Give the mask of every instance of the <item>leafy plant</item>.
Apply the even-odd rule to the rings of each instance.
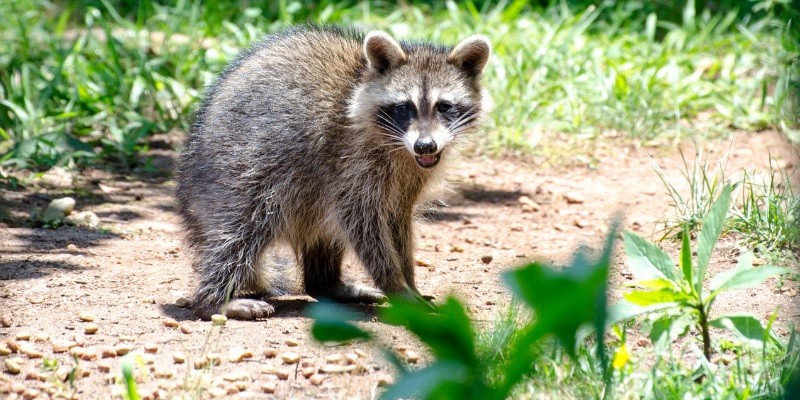
[[[615,306],[625,319],[644,313],[656,313],[660,315],[650,328],[650,337],[653,342],[670,341],[686,334],[689,327],[694,327],[701,332],[704,356],[708,360],[711,356],[710,327],[728,330],[745,340],[780,345],[771,332],[772,319],[766,327],[754,316],[745,314],[721,316],[710,320],[711,308],[717,296],[725,291],[756,286],[771,276],[787,273],[788,269],[774,266],[752,267],[753,253],[745,253],[740,257],[736,268],[721,272],[710,280],[707,290],[704,286],[709,260],[725,223],[729,207],[732,188],[727,184],[722,190],[718,200],[712,205],[703,221],[698,240],[696,260],[692,256],[691,241],[687,225],[684,229],[679,259],[677,265],[661,248],[630,232],[623,233],[627,263],[638,280],[633,284],[637,289],[624,294],[625,301]]]
[[[380,314],[385,322],[405,327],[430,348],[437,360],[420,370],[411,371],[392,353],[387,351],[387,356],[401,372],[398,382],[384,393],[384,398],[439,398],[506,399],[517,384],[532,372],[532,366],[541,353],[535,350],[535,345],[546,337],[554,337],[567,354],[574,357],[578,343],[582,341],[586,326],[592,327],[597,331],[596,354],[600,361],[601,368],[605,369],[606,359],[602,340],[606,319],[606,282],[611,256],[613,234],[608,237],[603,253],[596,261],[590,261],[585,249],[581,250],[569,266],[561,270],[535,262],[506,273],[504,279],[514,295],[533,311],[535,318],[521,328],[521,333],[500,336],[498,346],[506,347],[506,358],[488,357],[477,351],[475,329],[462,303],[451,295],[432,310],[428,305],[397,299],[391,300],[391,306],[380,310]],[[368,333],[347,321],[355,316],[330,303],[318,303],[311,307],[310,314],[315,321],[311,332],[318,341],[340,341],[369,338]],[[488,371],[500,371],[497,377],[489,376]]]

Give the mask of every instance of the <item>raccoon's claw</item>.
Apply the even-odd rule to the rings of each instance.
[[[274,313],[274,307],[268,303],[261,300],[239,298],[231,300],[226,306],[224,313],[228,318],[242,320],[251,320],[265,318]]]

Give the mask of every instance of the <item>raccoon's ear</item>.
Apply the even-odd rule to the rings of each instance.
[[[372,31],[366,35],[364,42],[364,47],[363,51],[368,63],[369,68],[379,73],[384,73],[398,66],[406,61],[406,54],[398,43],[390,36],[386,33],[381,31]]]
[[[447,62],[454,65],[466,72],[471,76],[479,76],[482,72],[488,61],[491,51],[491,43],[487,37],[480,35],[473,35],[463,40],[453,48],[447,57]]]

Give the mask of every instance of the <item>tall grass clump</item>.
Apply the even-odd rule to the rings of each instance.
[[[50,2],[42,0],[11,0],[0,3],[0,15],[11,16],[0,28],[0,162],[20,168],[45,169],[54,165],[113,163],[128,168],[141,162],[152,134],[186,130],[202,90],[234,55],[265,34],[299,23],[343,24],[365,29],[380,28],[404,39],[453,42],[468,34],[483,33],[493,40],[495,54],[485,76],[486,87],[495,97],[495,111],[480,145],[498,150],[532,148],[549,136],[565,134],[571,140],[608,135],[650,140],[685,134],[726,133],[730,128],[759,129],[777,125],[793,115],[785,107],[779,120],[775,103],[793,104],[789,93],[796,85],[796,75],[783,74],[777,84],[778,65],[795,66],[791,45],[779,53],[781,34],[797,24],[775,23],[780,1],[744,11],[726,1],[716,8],[687,1],[683,7],[658,8],[642,0],[593,4],[550,2],[542,6],[525,1],[403,2],[396,4],[326,0],[309,3],[257,1],[238,3],[192,0],[131,2],[108,0]]]

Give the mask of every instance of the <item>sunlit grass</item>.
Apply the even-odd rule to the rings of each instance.
[[[163,5],[143,0],[136,9],[124,9],[106,0],[86,3],[9,0],[0,4],[0,14],[14,16],[0,31],[0,152],[3,162],[17,167],[44,168],[58,164],[111,162],[125,167],[139,164],[150,134],[187,129],[202,90],[235,54],[265,34],[299,22],[332,23],[384,29],[401,38],[453,43],[468,35],[481,32],[493,39],[494,55],[484,81],[495,100],[495,109],[480,145],[499,151],[510,149],[530,150],[557,133],[577,140],[609,135],[647,141],[691,135],[722,135],[734,128],[761,129],[784,125],[786,92],[769,88],[791,87],[793,77],[778,76],[792,48],[780,51],[784,28],[768,11],[756,18],[740,18],[734,11],[713,13],[695,8],[692,1],[686,3],[681,21],[672,21],[647,12],[639,1],[574,9],[560,3],[544,9],[534,9],[525,1],[475,4],[468,2],[377,4],[326,0],[306,8],[295,2],[244,3],[179,1]]]

